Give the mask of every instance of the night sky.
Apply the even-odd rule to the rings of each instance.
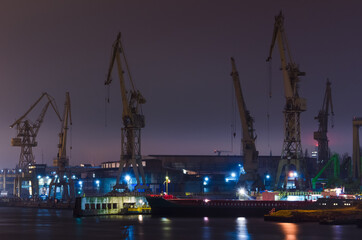
[[[73,125],[68,143],[72,145],[70,165],[118,160],[120,152],[121,98],[117,72],[114,68],[113,82],[110,87],[110,103],[105,107],[106,90],[104,83],[110,59],[111,47],[118,32],[122,31],[122,39],[136,86],[148,101],[143,108],[147,126],[142,130],[142,155],[161,154],[214,155],[214,149],[233,151],[224,154],[234,155],[240,153],[241,128],[238,114],[233,113],[233,92],[230,57],[235,57],[247,106],[255,120],[257,147],[261,155],[280,155],[282,147],[284,94],[278,49],[274,49],[271,75],[266,60],[270,46],[275,17],[282,9],[285,17],[285,29],[294,60],[307,75],[301,78],[299,95],[307,99],[307,111],[301,114],[302,147],[310,152],[314,149],[313,132],[318,129],[318,122],[314,119],[322,105],[327,77],[332,83],[332,95],[335,115],[333,128],[328,133],[331,151],[341,153],[352,153],[352,117],[362,116],[361,100],[362,26],[362,3],[358,1],[308,1],[272,0],[250,1],[232,0],[226,1],[194,0],[176,1],[164,0],[160,1],[84,0],[73,1],[25,0],[2,0],[0,7],[0,110],[0,168],[13,168],[18,163],[20,148],[10,146],[10,139],[16,135],[15,129],[10,129],[9,125],[22,115],[43,92],[47,92],[55,98],[60,112],[63,112],[66,91],[70,92],[72,108]],[[37,162],[50,164],[56,155],[60,123],[50,108],[38,135],[38,147],[33,150]],[[30,119],[35,121],[45,101],[35,109]],[[272,79],[272,99],[268,98],[268,88],[270,75]],[[232,140],[232,126],[236,122],[236,137]],[[267,118],[270,112],[269,129]]]

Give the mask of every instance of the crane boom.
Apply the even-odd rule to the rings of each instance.
[[[21,122],[35,107],[42,99],[45,95],[48,99],[48,101],[47,105],[50,104],[51,104],[52,107],[60,120],[61,120],[61,118],[56,106],[56,105],[54,102],[54,98],[49,95],[48,93],[44,92],[38,99],[35,103],[31,105],[29,109],[19,118],[12,124],[11,123],[10,128],[12,128],[16,125],[21,123]],[[45,111],[42,112],[46,112],[47,106],[45,110]]]
[[[118,76],[119,76],[122,101],[122,120],[123,124],[121,140],[122,142],[121,148],[120,165],[116,185],[114,186],[114,190],[121,189],[127,189],[126,184],[119,184],[123,169],[125,165],[125,172],[132,165],[137,183],[136,189],[147,188],[145,184],[145,178],[143,170],[140,150],[141,142],[140,130],[145,126],[144,114],[142,114],[141,105],[145,103],[145,99],[139,91],[135,89],[123,48],[121,40],[121,33],[118,33],[116,40],[113,45],[112,53],[106,81],[105,80],[105,85],[110,85],[112,81],[111,77],[112,71],[115,61],[117,62]],[[120,53],[122,53],[128,76],[131,87],[131,89],[128,93],[126,87],[123,68]],[[141,186],[139,176],[141,174],[143,186]]]
[[[243,134],[242,143],[244,160],[243,163],[244,169],[246,173],[240,175],[238,184],[244,187],[248,190],[255,190],[256,187],[260,187],[258,183],[257,184],[258,178],[257,170],[258,168],[258,151],[256,151],[255,142],[256,137],[254,132],[253,123],[254,121],[249,112],[246,108],[246,106],[242,92],[239,76],[235,65],[235,61],[232,57],[231,60],[232,70],[231,74],[237,100],[242,128]]]
[[[272,41],[267,61],[271,60],[275,42],[277,41],[281,62],[281,69],[283,74],[284,94],[286,101],[284,109],[284,141],[281,159],[279,163],[278,170],[276,177],[276,187],[280,188],[280,179],[283,167],[285,166],[284,183],[284,188],[287,188],[288,170],[293,168],[298,172],[298,180],[300,188],[303,188],[302,181],[302,177],[304,177],[305,169],[304,161],[302,152],[300,132],[300,113],[306,110],[306,106],[305,99],[299,97],[298,90],[299,76],[303,76],[306,74],[300,71],[297,65],[292,59],[284,29],[284,17],[281,11],[280,13],[275,19]]]
[[[128,116],[131,114],[130,113],[127,96],[127,91],[125,86],[125,82],[123,72],[120,56],[120,53],[124,52],[123,51],[123,49],[121,41],[121,33],[118,33],[116,40],[113,45],[113,49],[109,68],[106,81],[105,80],[105,85],[110,85],[112,81],[111,75],[115,60],[117,63],[117,67],[120,83],[121,93],[123,108],[123,116]]]
[[[64,110],[63,119],[61,129],[61,131],[59,135],[58,154],[58,158],[60,163],[59,168],[60,166],[61,170],[65,170],[65,166],[69,164],[66,163],[61,163],[66,159],[66,148],[67,144],[66,143],[67,139],[68,123],[68,121],[70,125],[72,125],[71,112],[71,108],[69,92],[66,92],[66,98]]]

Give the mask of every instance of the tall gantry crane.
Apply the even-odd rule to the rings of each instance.
[[[144,172],[142,164],[141,153],[141,128],[145,128],[145,122],[141,107],[146,101],[140,92],[140,91],[135,88],[124,52],[121,40],[121,33],[119,33],[113,45],[111,60],[105,85],[110,85],[112,81],[111,75],[114,64],[116,62],[119,76],[123,110],[122,111],[122,119],[123,125],[121,135],[121,151],[119,171],[117,177],[117,181],[114,190],[128,190],[127,185],[122,177],[122,183],[120,183],[123,170],[127,172],[131,164],[137,183],[135,189],[147,189]],[[127,72],[131,89],[127,92],[121,58],[122,53]],[[140,174],[142,179],[142,184],[140,180]]]
[[[362,184],[362,162],[360,146],[359,135],[359,129],[361,125],[362,127],[362,118],[358,117],[360,118],[354,118],[353,121],[353,145],[352,164],[351,168],[352,170],[352,174],[351,174],[354,179],[359,180],[360,184]]]
[[[33,153],[33,147],[37,146],[36,138],[38,134],[41,125],[43,121],[49,105],[51,105],[57,116],[61,120],[54,98],[45,92],[38,99],[23,115],[12,124],[11,123],[10,128],[16,127],[17,132],[17,136],[11,139],[11,146],[21,147],[19,162],[16,167],[17,175],[14,188],[17,196],[21,197],[20,196],[22,180],[22,176],[26,171],[29,166],[35,164],[35,159]],[[48,100],[47,102],[42,109],[42,110],[35,122],[33,122],[27,118],[28,115],[37,105],[45,96]],[[37,184],[33,180],[33,193],[37,195]]]
[[[334,116],[332,100],[331,93],[331,83],[327,78],[326,88],[322,108],[319,112],[315,119],[317,119],[319,123],[319,126],[318,131],[314,132],[314,138],[318,143],[318,157],[317,162],[319,166],[320,169],[324,167],[324,165],[328,162],[330,157],[328,145],[328,140],[327,135],[328,129],[328,125],[329,107],[331,110],[331,115]],[[333,124],[332,122],[332,126],[333,128]]]
[[[274,31],[273,32],[272,41],[267,61],[271,60],[273,50],[276,40],[278,45],[281,61],[281,69],[283,74],[284,84],[284,93],[286,101],[284,109],[284,139],[282,152],[278,167],[276,178],[276,188],[281,188],[280,177],[285,166],[284,184],[283,188],[287,188],[288,176],[289,170],[296,170],[298,177],[298,188],[303,188],[302,182],[305,172],[305,166],[302,151],[300,132],[300,113],[306,110],[306,102],[304,98],[299,97],[298,91],[299,77],[305,75],[305,73],[300,71],[296,63],[292,59],[284,29],[284,17],[281,11],[280,14],[275,17]]]
[[[254,190],[262,188],[264,186],[260,186],[260,178],[257,172],[258,168],[258,152],[255,145],[256,136],[254,132],[254,128],[253,125],[254,121],[246,107],[246,105],[243,96],[238,72],[237,72],[235,64],[235,59],[231,58],[232,71],[231,74],[237,100],[242,128],[243,133],[242,135],[243,159],[243,166],[246,174],[241,174],[239,177],[238,185],[243,187],[249,191]]]
[[[71,104],[70,99],[69,92],[66,92],[66,98],[64,106],[64,110],[61,128],[59,135],[59,139],[58,150],[57,158],[54,160],[54,164],[57,168],[56,175],[52,180],[49,186],[49,196],[53,195],[53,199],[56,199],[56,193],[57,187],[61,189],[62,200],[70,202],[70,201],[74,200],[74,184],[70,176],[70,174],[66,175],[66,169],[69,165],[69,159],[66,154],[67,144],[67,133],[69,128],[68,123],[72,126],[71,111]]]

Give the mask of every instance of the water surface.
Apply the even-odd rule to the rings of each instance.
[[[73,218],[72,211],[66,210],[57,210],[22,208],[4,208],[0,207],[0,240],[35,239],[60,240],[71,239],[96,239],[100,240],[117,239],[124,239],[125,227],[129,230],[127,239],[139,239],[143,240],[154,239],[162,240],[223,239],[265,239],[269,240],[284,239],[290,240],[305,239],[329,239],[327,240],[338,239],[361,239],[362,229],[352,225],[336,226],[320,225],[317,223],[302,223],[298,224],[290,223],[282,223],[266,222],[261,218],[167,218],[153,217],[148,215],[87,217],[85,218]]]

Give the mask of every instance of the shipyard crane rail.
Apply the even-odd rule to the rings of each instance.
[[[277,42],[280,55],[284,86],[284,93],[286,101],[284,109],[284,139],[281,160],[280,159],[276,179],[276,188],[281,188],[280,177],[285,166],[284,184],[283,188],[286,188],[289,169],[294,168],[297,172],[299,177],[298,178],[299,186],[303,188],[302,178],[305,177],[305,166],[302,152],[300,132],[300,113],[306,110],[306,102],[304,98],[299,97],[298,91],[299,85],[299,77],[305,75],[305,73],[300,71],[298,66],[293,60],[284,29],[284,17],[281,11],[280,13],[275,19],[274,29],[269,54],[267,61],[271,60],[275,42]]]
[[[318,143],[318,162],[317,160],[320,170],[326,164],[329,158],[329,152],[327,132],[328,132],[328,123],[329,109],[331,109],[331,115],[332,119],[333,120],[334,113],[333,108],[331,92],[331,83],[327,78],[326,88],[322,107],[318,114],[319,115],[314,118],[319,121],[319,126],[318,131],[314,132],[314,138]],[[333,127],[333,121],[332,121],[332,129]]]
[[[121,33],[118,34],[113,46],[110,64],[105,85],[110,85],[112,81],[111,75],[115,61],[116,62],[120,84],[123,110],[122,111],[122,122],[123,124],[121,138],[121,151],[119,171],[117,177],[117,181],[114,190],[128,190],[127,185],[122,178],[122,183],[120,183],[123,170],[123,168],[126,173],[131,165],[137,182],[135,189],[147,189],[141,157],[141,128],[145,128],[145,122],[141,107],[146,101],[140,92],[135,87],[131,76],[121,40]],[[122,68],[121,54],[122,54],[128,77],[131,88],[128,92],[126,88],[123,66]],[[142,184],[140,180],[140,174],[142,179]]]
[[[240,174],[238,182],[238,185],[243,187],[249,191],[255,191],[257,187],[259,190],[264,187],[257,172],[258,168],[258,152],[255,145],[256,136],[255,131],[253,126],[254,120],[247,109],[242,92],[238,70],[237,72],[234,58],[231,58],[232,71],[231,74],[235,91],[239,112],[242,128],[242,136],[243,162],[243,166],[246,174]]]
[[[64,110],[61,128],[59,135],[59,139],[58,150],[57,158],[54,160],[54,164],[57,168],[57,174],[52,180],[49,186],[49,195],[50,197],[52,192],[53,196],[53,199],[56,199],[56,189],[58,188],[62,189],[62,200],[70,202],[74,200],[74,185],[73,181],[70,176],[70,174],[66,175],[66,169],[69,165],[69,159],[66,154],[67,144],[67,133],[69,128],[67,124],[72,125],[71,110],[71,105],[69,92],[66,92],[66,98],[64,106]]]

